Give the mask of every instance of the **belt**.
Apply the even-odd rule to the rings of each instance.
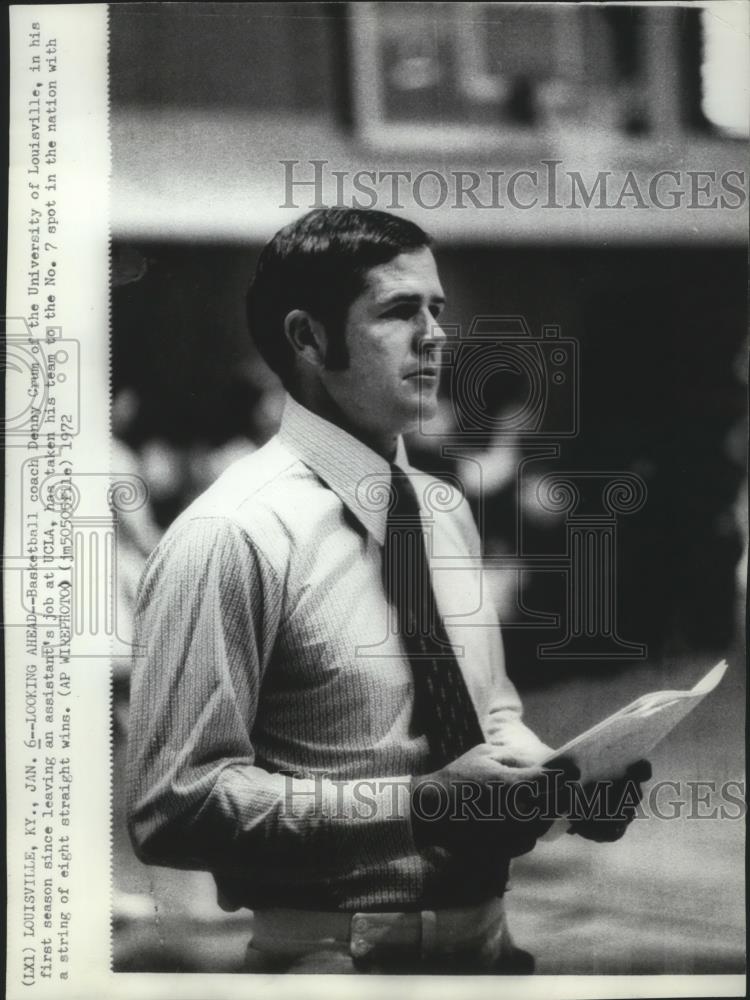
[[[351,913],[274,908],[254,911],[251,947],[281,955],[299,954],[308,951],[347,948],[355,959],[365,960],[399,956],[446,957],[474,954],[496,957],[501,954],[505,943],[510,941],[506,926],[504,901],[498,896],[486,903],[470,907],[401,912],[363,912]]]

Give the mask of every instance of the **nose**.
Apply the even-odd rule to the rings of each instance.
[[[439,348],[446,339],[446,335],[439,322],[428,310],[425,310],[425,314],[418,333],[417,337],[419,349],[422,351]]]

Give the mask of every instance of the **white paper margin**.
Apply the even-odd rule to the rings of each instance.
[[[25,332],[31,341],[44,335],[45,325],[63,328],[56,335],[79,344],[77,387],[81,418],[68,450],[57,454],[58,469],[67,454],[81,495],[80,535],[88,546],[88,604],[78,603],[85,622],[73,640],[69,664],[55,660],[57,692],[52,726],[39,722],[38,731],[53,730],[53,750],[23,746],[29,731],[25,716],[26,674],[23,580],[34,565],[25,558],[27,505],[20,486],[29,452],[22,428],[16,440],[6,442],[5,613],[8,836],[7,997],[67,998],[217,998],[349,995],[353,987],[361,997],[400,996],[435,999],[459,994],[473,997],[616,998],[744,995],[744,976],[665,976],[413,977],[359,977],[357,981],[337,976],[254,976],[250,984],[244,975],[113,973],[110,968],[110,799],[111,795],[109,663],[102,642],[102,620],[91,621],[94,606],[106,615],[109,581],[102,561],[112,514],[110,507],[108,217],[110,160],[108,133],[108,18],[106,5],[40,5],[11,8],[11,106],[7,314],[22,331],[33,301],[43,303],[46,289],[29,296],[29,209],[55,200],[55,250],[41,250],[39,264],[43,275],[55,260],[55,317],[47,323],[37,310],[40,326]],[[39,927],[43,911],[39,877],[35,879],[36,934],[24,936],[24,853],[43,848],[43,822],[36,816],[36,834],[24,833],[35,799],[25,786],[26,768],[36,756],[36,787],[41,790],[45,757],[55,757],[53,784],[58,788],[61,757],[69,755],[71,824],[63,828],[57,815],[51,822],[52,837],[70,836],[69,903],[53,901],[51,932]],[[48,90],[52,77],[57,83],[56,192],[31,197],[29,166],[29,99],[38,83]],[[52,979],[40,976],[45,951],[40,939],[50,937],[56,950],[61,911],[69,912],[67,963],[54,959]],[[6,416],[16,418],[25,408],[23,376],[9,380]],[[62,755],[57,737],[63,703],[72,715],[70,748]],[[55,70],[45,66],[45,42],[55,38]],[[23,984],[29,949],[34,949],[34,983]],[[69,694],[59,692],[60,671],[70,674]],[[36,69],[29,60],[38,53],[42,61]],[[38,31],[41,46],[30,44]],[[45,709],[37,697],[37,713]],[[53,168],[40,164],[41,174]]]

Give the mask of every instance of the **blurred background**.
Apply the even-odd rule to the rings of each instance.
[[[237,457],[261,446],[275,433],[284,399],[278,383],[259,358],[245,327],[244,298],[259,251],[279,227],[315,205],[315,186],[288,188],[288,178],[312,180],[319,160],[326,204],[351,202],[351,177],[359,171],[514,173],[553,160],[592,184],[599,170],[611,172],[615,200],[628,173],[644,193],[657,171],[676,170],[689,194],[689,172],[747,170],[748,7],[740,4],[607,6],[420,3],[120,4],[110,6],[110,85],[112,158],[112,389],[113,471],[140,475],[149,487],[149,504],[120,517],[118,630],[127,639],[135,588],[146,557],[175,516]],[[528,389],[512,366],[487,384],[484,402],[494,417],[476,438],[471,460],[446,444],[460,431],[448,378],[438,422],[409,443],[414,465],[460,476],[480,520],[512,677],[523,693],[528,720],[546,742],[558,745],[644,690],[690,686],[722,655],[732,666],[720,689],[654,755],[655,772],[671,779],[743,779],[744,619],[747,538],[746,307],[747,174],[739,195],[709,207],[645,208],[632,196],[621,209],[544,207],[482,208],[400,188],[402,211],[432,233],[448,304],[445,326],[467,332],[476,317],[522,317],[532,338],[551,325],[578,347],[578,434],[555,434],[554,412],[543,437],[494,431]],[[601,847],[566,837],[519,861],[510,902],[518,942],[537,954],[540,973],[737,972],[744,967],[743,836],[740,822],[638,823],[621,844]],[[124,656],[115,662],[114,885],[114,966],[122,970],[238,971],[249,932],[248,913],[222,914],[209,876],[144,867],[133,856],[124,827],[122,774],[130,664]],[[618,521],[617,618],[620,637],[644,650],[626,659],[545,658],[539,646],[562,640],[567,519],[542,508],[535,489],[545,474],[560,472],[631,473],[645,483],[646,503]],[[390,208],[390,184],[375,207]],[[341,193],[333,171],[346,172]]]

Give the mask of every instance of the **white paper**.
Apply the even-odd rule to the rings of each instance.
[[[545,757],[542,764],[563,756],[571,759],[581,770],[581,781],[612,780],[622,776],[629,765],[643,758],[667,736],[675,726],[699,704],[704,697],[716,688],[728,668],[726,661],[722,660],[688,691],[659,691],[642,696]]]
[[[724,139],[705,145],[686,132],[627,138],[627,155],[619,154],[607,116],[611,95],[594,95],[595,128],[570,131],[564,92],[545,95],[551,117],[531,143],[516,134],[476,149],[460,138],[463,122],[429,125],[431,146],[410,152],[417,126],[360,120],[361,100],[383,101],[377,86],[362,72],[347,81],[356,132],[333,113],[285,115],[268,93],[265,120],[233,102],[232,68],[244,60],[221,50],[212,32],[222,16],[246,32],[246,7],[268,22],[279,20],[288,48],[264,54],[266,64],[288,56],[322,12],[286,14],[281,4],[189,4],[202,27],[195,46],[213,56],[208,80],[230,93],[225,106],[116,105],[110,98],[111,9],[104,4],[13,5],[10,14],[10,134],[6,364],[4,594],[8,902],[6,993],[10,1000],[154,1000],[265,997],[488,997],[570,998],[744,995],[744,977],[732,974],[649,975],[619,975],[548,975],[498,982],[492,977],[287,977],[159,971],[171,900],[156,870],[150,894],[118,885],[113,834],[125,844],[124,826],[114,829],[112,803],[121,796],[125,777],[113,758],[112,664],[129,662],[128,622],[117,616],[117,519],[140,506],[142,482],[127,463],[111,428],[110,243],[180,242],[186,247],[258,248],[280,227],[310,207],[312,162],[324,162],[323,196],[333,203],[342,171],[351,196],[351,174],[408,169],[427,184],[399,186],[395,176],[379,182],[378,197],[408,191],[403,205],[384,204],[424,225],[451,254],[494,246],[566,254],[567,247],[690,246],[744,248],[747,237],[746,145]],[[543,179],[557,162],[570,194],[573,175],[590,191],[602,172],[611,177],[614,200],[633,171],[642,179],[662,170],[658,194],[668,197],[672,167],[689,195],[689,170],[735,173],[735,192],[714,210],[641,208],[629,193],[621,204],[557,210],[554,191],[532,188],[529,168]],[[689,692],[646,695],[572,747],[593,769],[641,756],[720,682],[721,663]],[[140,36],[155,46],[154,77],[189,74],[194,48],[162,60],[157,13],[173,4],[117,4],[140,23]],[[371,67],[379,4],[340,5],[352,53],[366,49],[360,68]],[[218,915],[208,875],[170,872],[171,886],[197,886],[186,922],[198,940]],[[650,85],[675,91],[670,68],[654,60],[650,39],[659,36],[669,4],[649,7],[642,72]],[[720,64],[723,40],[744,45],[736,4],[713,4],[711,51]],[[145,942],[137,971],[113,969],[113,942],[135,926]],[[430,5],[416,43],[435,38],[430,18],[450,7],[470,30],[479,5]],[[570,914],[552,905],[535,910],[533,931],[552,936]],[[481,200],[503,196],[503,206],[476,209],[456,177],[482,173]],[[607,893],[601,855],[591,852],[583,864],[600,899]],[[288,205],[284,161],[297,163],[299,208]],[[432,73],[427,59],[406,60],[404,79],[417,84]],[[464,203],[433,212],[436,179]],[[496,68],[487,64],[478,77],[478,102],[498,84]],[[210,351],[225,318],[211,315],[200,350]],[[565,23],[557,43],[561,62],[577,42]],[[524,296],[532,312],[542,294],[532,273]],[[552,293],[540,311],[539,323],[558,323]],[[743,91],[733,88],[731,121],[743,119]],[[740,879],[739,867],[730,859],[725,881]],[[477,603],[494,601],[492,578]],[[713,95],[713,104],[726,111],[729,98]],[[633,859],[616,854],[621,875]],[[177,306],[164,321],[179,327]],[[464,463],[478,470],[476,448]],[[720,904],[711,926],[723,927]],[[235,930],[241,954],[247,939]],[[473,305],[470,287],[461,308]],[[668,915],[681,920],[679,902]]]

